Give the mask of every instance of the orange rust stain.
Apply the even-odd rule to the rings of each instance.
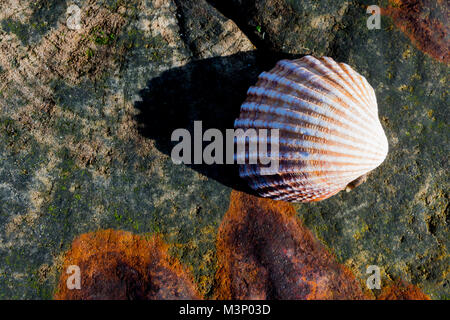
[[[363,299],[367,298],[362,291],[359,283],[348,269],[336,262],[334,258],[301,222],[296,216],[295,208],[289,203],[260,198],[240,192],[232,191],[230,205],[219,229],[217,245],[218,269],[216,276],[217,288],[216,299]]]
[[[390,0],[391,5],[386,8],[381,8],[381,13],[392,18],[396,26],[406,34],[415,45],[422,51],[434,58],[440,61],[448,64],[450,62],[449,51],[449,40],[448,36],[449,32],[448,18],[449,10],[447,1],[423,0]]]
[[[350,270],[337,263],[334,258],[314,237],[296,216],[294,207],[289,203],[260,198],[233,190],[229,208],[219,229],[217,244],[218,268],[216,275],[217,288],[215,294],[215,299],[373,299],[373,294],[362,291],[360,285]],[[73,241],[72,246],[66,255],[55,299],[62,300],[103,299],[200,299],[191,276],[176,259],[169,257],[168,246],[157,235],[148,238],[123,231],[117,231],[109,229],[81,235]],[[376,299],[383,300],[429,300],[430,298],[414,285],[398,280],[382,290]],[[69,275],[64,272],[71,265],[78,265],[81,271],[81,290],[69,290],[66,285]]]
[[[196,291],[191,277],[176,259],[171,258],[168,253],[168,246],[157,235],[147,238],[127,232],[108,229],[81,235],[74,240],[71,248],[65,256],[63,270],[55,297],[59,300],[104,299],[198,299],[199,295]],[[65,272],[70,265],[76,265],[80,267],[81,279],[81,289],[68,290],[67,285],[67,280],[70,275]]]
[[[413,285],[400,280],[398,280],[391,285],[384,288],[380,294],[377,298],[379,300],[430,300],[430,297],[425,294],[417,287]]]

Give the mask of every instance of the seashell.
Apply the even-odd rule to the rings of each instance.
[[[279,129],[279,165],[277,171],[269,175],[261,174],[262,163],[251,164],[247,161],[240,165],[240,176],[248,181],[250,186],[261,196],[283,201],[300,202],[319,201],[330,197],[344,189],[351,189],[363,181],[368,173],[380,165],[386,157],[388,150],[388,142],[378,117],[378,108],[374,91],[365,78],[356,72],[348,64],[338,63],[328,57],[318,59],[310,56],[295,60],[280,60],[271,71],[260,74],[256,85],[249,88],[246,99],[241,107],[239,118],[235,120],[235,129]],[[243,155],[236,154],[236,158],[245,156],[249,160],[249,151],[247,147]]]

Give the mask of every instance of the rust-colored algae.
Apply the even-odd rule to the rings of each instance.
[[[413,285],[400,280],[398,280],[391,285],[385,287],[377,298],[379,300],[430,300],[430,297],[425,294],[417,287]]]
[[[448,39],[449,29],[447,21],[448,19],[448,5],[446,1],[414,0],[390,0],[391,4],[388,8],[382,9],[381,13],[392,18],[396,26],[405,33],[416,46],[421,50],[432,57],[440,61],[448,64],[450,62],[449,51],[449,43]],[[430,9],[438,6],[441,10],[432,10]],[[441,16],[438,16],[438,11],[442,11]],[[430,10],[433,14],[430,14]]]
[[[295,210],[291,204],[260,198],[233,190],[231,197],[230,206],[219,229],[217,246],[218,264],[218,270],[216,277],[218,287],[216,293],[216,299],[362,299],[366,298],[361,289],[359,284],[350,271],[337,263],[332,255],[315,239],[311,233],[295,216]]]
[[[96,232],[84,234],[74,240],[71,248],[65,257],[64,266],[55,298],[60,300],[101,299],[199,299],[191,278],[185,271],[177,260],[170,258],[167,251],[168,247],[158,236],[147,238],[124,231],[103,230]],[[80,268],[81,278],[81,289],[68,289],[67,282],[69,275],[65,272],[70,265],[75,265]]]

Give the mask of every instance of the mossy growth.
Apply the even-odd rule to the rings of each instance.
[[[98,45],[106,45],[104,46],[112,45],[114,44],[118,36],[113,33],[109,33],[103,30],[99,27],[97,26],[92,29],[90,33],[90,37],[91,41]]]
[[[47,33],[52,27],[56,26],[56,24],[65,11],[67,5],[65,0],[35,0],[30,3],[30,8],[32,13],[27,22],[23,22],[10,18],[1,21],[0,26],[6,32],[15,34],[22,44],[27,46],[40,41],[41,37]]]
[[[8,18],[9,19],[2,20],[0,25],[3,30],[8,33],[12,33],[16,35],[17,37],[24,45],[28,45],[30,37],[30,31],[29,26],[18,21]]]

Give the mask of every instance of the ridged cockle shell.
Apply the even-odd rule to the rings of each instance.
[[[388,142],[378,117],[378,108],[374,91],[365,78],[356,72],[348,64],[338,63],[328,57],[318,59],[311,56],[306,56],[300,59],[279,61],[271,71],[260,74],[256,85],[249,88],[246,101],[242,104],[239,118],[235,122],[235,128],[248,129],[279,129],[279,166],[275,174],[265,175],[261,174],[262,164],[240,164],[240,176],[246,179],[255,191],[262,196],[285,201],[300,202],[319,201],[330,197],[340,191],[358,183],[366,174],[380,165],[386,157],[388,150]],[[247,147],[245,156],[249,157]]]

